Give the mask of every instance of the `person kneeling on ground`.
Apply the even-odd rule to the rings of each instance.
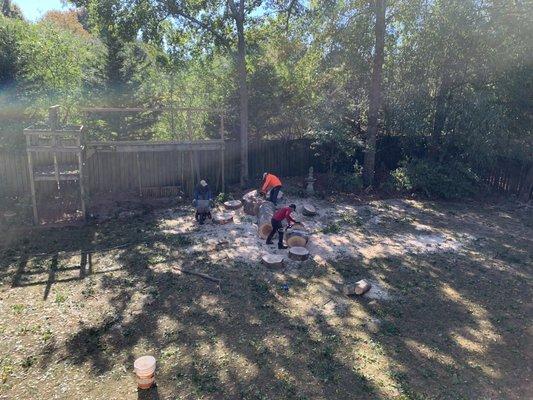
[[[277,205],[277,199],[280,189],[281,191],[282,184],[281,180],[276,176],[272,174],[264,172],[263,177],[262,186],[260,190],[260,194],[265,195],[270,189],[270,195],[268,200]]]
[[[273,244],[272,239],[276,232],[278,233],[278,249],[285,249],[288,247],[283,244],[283,240],[284,234],[282,224],[282,222],[285,218],[289,224],[289,229],[296,221],[291,217],[291,213],[296,210],[296,206],[292,203],[289,207],[285,207],[275,212],[271,220],[272,230],[267,239],[266,244]]]
[[[196,208],[195,219],[201,223],[204,221],[206,216],[211,219],[212,218],[210,210],[212,199],[212,193],[209,186],[205,180],[201,180],[194,190],[194,197],[193,204]],[[201,216],[204,218],[199,218]]]

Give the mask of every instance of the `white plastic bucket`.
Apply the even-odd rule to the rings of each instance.
[[[137,384],[139,389],[148,389],[153,385],[155,381],[155,377],[156,361],[153,356],[143,356],[134,361],[134,369],[137,379]]]

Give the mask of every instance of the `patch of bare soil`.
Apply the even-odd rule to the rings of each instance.
[[[196,226],[190,208],[179,208],[117,216],[109,222],[78,228],[36,231],[0,249],[0,399],[332,399],[522,399],[531,397],[531,279],[533,227],[525,223],[522,212],[511,206],[393,200],[376,200],[360,205],[315,200],[320,215],[300,218],[312,234],[308,248],[312,257],[306,262],[287,261],[284,270],[270,270],[258,261],[264,252],[287,254],[267,245],[257,237],[254,218],[236,212],[233,224]],[[148,391],[137,391],[132,371],[134,358],[149,353],[157,358],[156,387]],[[342,295],[342,285],[365,278],[373,288],[361,298]],[[201,273],[220,280],[220,284],[191,273]],[[303,199],[288,199],[301,209]]]

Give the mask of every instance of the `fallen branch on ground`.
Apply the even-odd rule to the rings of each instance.
[[[187,274],[198,276],[216,283],[220,285],[220,284],[222,280],[202,273],[189,270],[183,269],[179,267],[172,267],[172,269]]]

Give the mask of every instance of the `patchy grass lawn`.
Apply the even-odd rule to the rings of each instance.
[[[256,260],[267,248],[253,235],[251,218],[239,216],[234,225],[195,227],[188,210],[166,210],[126,222],[118,221],[82,228],[41,231],[2,245],[0,265],[0,399],[390,399],[524,399],[533,397],[531,378],[531,325],[532,223],[518,210],[505,206],[382,200],[360,208],[345,204],[331,205],[314,220],[305,221],[315,232],[309,248],[314,258],[302,263],[289,262],[284,270],[270,271]],[[157,388],[138,393],[132,371],[134,358],[150,353],[157,358]],[[363,278],[371,280],[374,288],[362,298],[349,298],[339,293],[340,284]],[[220,286],[196,276],[179,273],[173,266],[205,273],[223,280]]]

